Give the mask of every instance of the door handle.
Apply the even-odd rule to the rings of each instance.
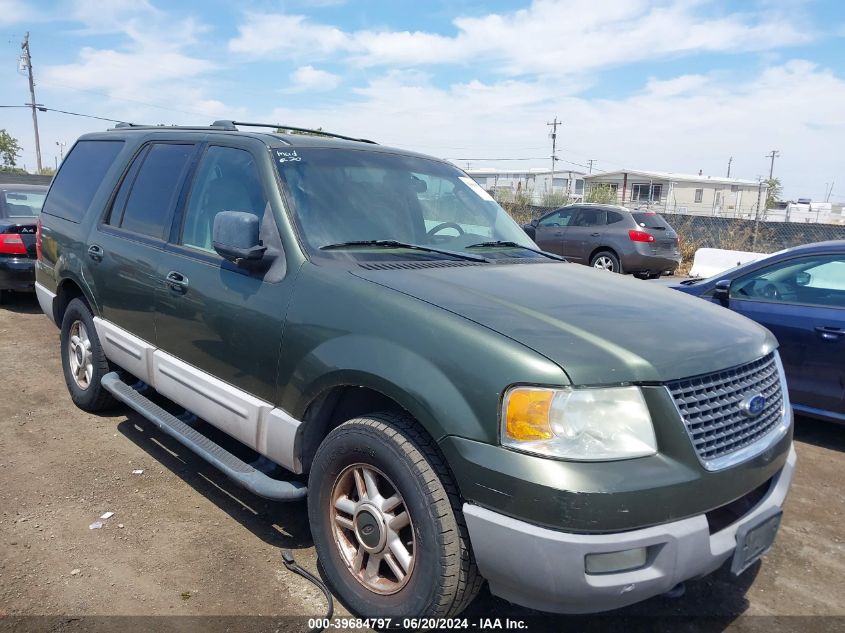
[[[188,286],[188,278],[176,271],[172,271],[167,274],[165,280],[167,286],[173,291],[180,294],[187,292]]]
[[[93,261],[98,262],[102,261],[104,254],[103,249],[98,245],[94,244],[89,247],[87,252],[89,256]]]
[[[558,237],[562,236],[563,233],[559,231],[554,233],[555,236]]]
[[[840,328],[828,326],[816,326],[815,330],[823,340],[833,341],[838,340],[841,336],[845,335],[845,331]]]
[[[595,232],[590,234],[592,235],[590,236],[595,237],[599,237],[601,234],[599,232]]]

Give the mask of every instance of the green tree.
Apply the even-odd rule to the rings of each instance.
[[[777,202],[781,199],[782,191],[782,185],[779,178],[771,178],[766,181],[767,186],[767,190],[765,208],[768,209],[774,208],[776,202]]]
[[[608,184],[598,184],[590,187],[585,197],[584,202],[593,203],[609,204],[616,203],[617,199],[616,191]]]
[[[0,129],[0,169],[10,171],[15,170],[17,158],[21,152],[21,148],[16,138],[12,137],[5,129]]]

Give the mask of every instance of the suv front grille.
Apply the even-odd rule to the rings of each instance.
[[[701,462],[710,470],[718,469],[724,458],[755,442],[777,427],[781,421],[783,412],[783,396],[778,368],[774,352],[764,357],[744,365],[709,374],[696,376],[670,382],[666,385],[673,398]],[[760,393],[766,400],[764,408],[758,415],[751,417],[743,410],[743,402],[746,398]]]

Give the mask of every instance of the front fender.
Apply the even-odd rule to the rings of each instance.
[[[442,369],[426,358],[391,341],[368,335],[350,334],[331,339],[321,344],[304,357],[294,371],[294,375],[315,375],[320,377],[304,386],[296,397],[295,416],[301,419],[310,404],[331,388],[341,386],[360,386],[372,389],[390,398],[417,419],[434,439],[438,440],[446,435],[459,435],[479,438],[495,435],[498,394],[491,394],[489,406],[480,411],[473,407]],[[487,419],[492,412],[493,419]]]

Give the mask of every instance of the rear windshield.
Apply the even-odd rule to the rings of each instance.
[[[632,212],[632,215],[637,224],[644,228],[655,229],[671,229],[670,225],[666,222],[662,216],[653,212]]]
[[[6,219],[31,218],[37,217],[40,213],[46,196],[46,192],[3,190],[0,194],[3,198],[3,212]]]

